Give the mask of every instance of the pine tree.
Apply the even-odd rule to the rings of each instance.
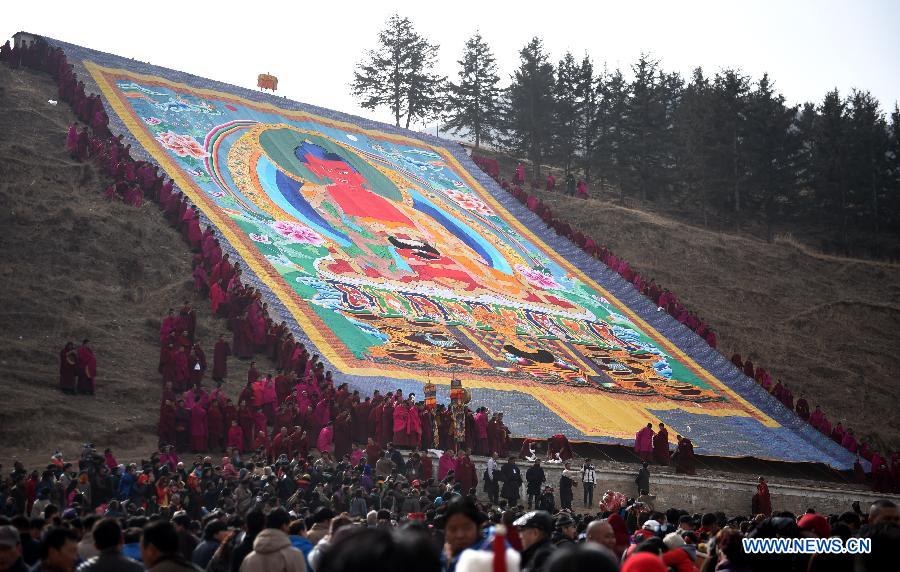
[[[500,92],[496,61],[489,47],[477,31],[466,43],[462,59],[458,61],[460,67],[458,84],[451,83],[449,87],[448,100],[449,116],[444,127],[455,133],[466,132],[474,141],[476,149],[482,142],[491,143],[496,136],[496,132],[499,127]]]
[[[849,99],[849,144],[846,150],[848,157],[848,177],[850,200],[858,206],[856,214],[860,228],[871,227],[875,237],[875,248],[878,249],[878,241],[881,230],[882,206],[887,197],[889,186],[889,159],[890,138],[887,124],[877,99],[867,91],[854,90]]]
[[[848,115],[845,103],[836,89],[826,94],[818,110],[817,120],[814,125],[811,149],[810,179],[816,200],[814,210],[825,215],[823,218],[828,219],[839,229],[838,238],[841,245],[846,245],[847,237],[848,217],[850,210],[848,187],[848,166],[845,152],[849,134]]]
[[[535,37],[520,52],[520,65],[513,75],[511,84],[506,91],[504,119],[505,135],[503,141],[505,147],[510,151],[521,156],[525,156],[532,162],[533,178],[541,180],[541,163],[548,156],[552,148],[554,70],[539,38]]]
[[[708,213],[712,197],[712,179],[711,150],[716,129],[712,112],[712,87],[699,66],[693,72],[691,80],[685,88],[681,100],[674,113],[674,144],[678,178],[686,194],[686,200],[689,204],[699,206],[704,226],[708,224]]]
[[[575,94],[578,110],[578,115],[576,119],[576,136],[578,165],[584,172],[585,181],[590,182],[591,176],[591,165],[593,161],[594,147],[597,141],[598,93],[595,87],[596,79],[594,75],[593,64],[586,54],[576,72]]]
[[[783,95],[776,93],[768,75],[764,74],[754,91],[749,94],[746,110],[745,137],[743,143],[746,160],[748,197],[762,213],[767,226],[767,240],[771,242],[774,235],[774,226],[782,214],[794,207],[797,176],[796,169],[800,143],[794,123],[797,117],[798,107],[785,107]]]
[[[750,87],[749,78],[730,68],[716,75],[713,85],[713,104],[714,122],[717,127],[711,151],[713,153],[712,164],[717,166],[714,174],[715,188],[721,201],[730,205],[739,227],[742,207],[742,185],[745,176],[742,153],[742,141],[744,136],[745,118],[745,110]]]
[[[442,88],[444,79],[433,71],[436,64],[438,46],[431,44],[414,30],[412,22],[407,18],[395,14],[389,18],[386,28],[379,32],[378,48],[366,51],[366,60],[357,65],[351,90],[363,108],[373,110],[383,106],[389,108],[395,119],[395,123],[399,128],[401,119],[405,119],[405,127],[409,128],[411,121],[428,119],[436,115],[443,107]]]
[[[900,107],[896,103],[891,116],[889,158],[890,172],[890,190],[889,199],[885,206],[887,219],[893,226],[895,232],[900,231]]]
[[[684,89],[684,81],[678,72],[666,73],[660,72],[660,98],[664,112],[663,120],[657,142],[659,147],[660,167],[658,185],[660,189],[666,189],[670,191],[665,198],[673,202],[678,198],[674,193],[680,186],[677,181],[676,164],[676,154],[674,130],[675,115],[680,104]]]
[[[660,138],[666,127],[666,110],[662,92],[658,61],[652,59],[646,54],[642,54],[638,62],[631,67],[635,76],[630,87],[631,96],[629,100],[624,124],[626,173],[625,182],[627,189],[637,193],[641,201],[646,201],[655,191],[661,183],[664,160],[663,154],[664,146]]]
[[[807,101],[801,107],[795,123],[799,145],[797,160],[797,181],[800,205],[807,209],[811,206],[812,181],[812,159],[814,131],[819,119],[815,104]],[[804,216],[807,212],[797,213]]]
[[[577,139],[580,110],[576,92],[578,79],[578,67],[570,51],[559,61],[556,71],[556,81],[554,89],[553,138],[553,154],[558,163],[562,165],[567,175],[573,166],[576,151],[579,147]]]
[[[620,202],[624,203],[624,155],[626,151],[625,130],[630,92],[629,87],[620,69],[612,73],[604,72],[597,77],[596,88],[598,106],[594,130],[596,134],[592,163],[599,175],[601,187],[607,182],[620,190]]]

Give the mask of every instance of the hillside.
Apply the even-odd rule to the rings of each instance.
[[[161,386],[157,372],[159,322],[167,309],[192,299],[190,252],[153,203],[146,203],[139,209],[107,201],[102,196],[103,181],[91,167],[70,160],[64,148],[66,130],[74,117],[68,106],[47,104],[57,91],[51,77],[24,70],[13,71],[0,64],[0,250],[4,255],[0,273],[0,396],[0,458],[4,464],[15,456],[29,463],[46,462],[56,447],[72,455],[88,439],[101,447],[114,444],[122,458],[137,458],[154,449]],[[58,390],[58,353],[68,339],[77,342],[89,337],[98,360],[97,396],[67,396]],[[225,324],[212,321],[207,303],[197,304],[198,335],[211,360],[211,345]],[[232,380],[243,376],[247,365],[233,359],[229,364]],[[229,389],[236,394],[237,381]]]
[[[680,222],[661,214],[616,205],[612,196],[593,197],[587,201],[538,190],[537,195],[551,206],[555,214],[603,242],[618,255],[629,261],[636,271],[676,293],[680,299],[716,329],[721,351],[730,357],[735,350],[790,386],[796,398],[804,393],[813,408],[818,403],[834,423],[841,421],[866,439],[892,449],[900,448],[900,419],[896,415],[898,400],[895,390],[900,371],[896,353],[900,345],[900,265],[834,257],[816,253],[789,239],[770,244],[756,238],[712,231]],[[515,163],[509,157],[481,152],[499,159],[505,176],[510,179]],[[556,171],[558,182],[564,178]]]

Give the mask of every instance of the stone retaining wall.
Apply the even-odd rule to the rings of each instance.
[[[750,514],[752,498],[756,491],[756,482],[724,478],[663,474],[654,474],[651,466],[651,494],[656,496],[655,507],[663,511],[669,508],[676,508],[695,513],[723,511],[729,516]],[[900,495],[882,495],[871,492],[836,488],[799,486],[768,482],[774,511],[790,511],[796,514],[801,514],[811,507],[818,512],[829,514],[851,510],[852,501],[860,501],[864,513],[872,501],[882,498],[890,498],[900,504]],[[635,471],[597,469],[595,473],[597,482],[594,492],[594,507],[598,503],[603,493],[609,488],[633,497],[636,493]],[[558,503],[558,486],[562,466],[544,464],[544,468],[548,483],[556,489]],[[573,508],[577,511],[586,511],[581,486],[575,489]],[[478,497],[484,496],[481,480],[485,466],[485,460],[475,459],[479,480]],[[519,463],[523,476],[530,464]]]

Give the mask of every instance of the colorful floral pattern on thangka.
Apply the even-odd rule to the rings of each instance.
[[[160,133],[155,137],[164,147],[180,157],[192,157],[196,159],[202,159],[210,155],[192,136],[179,134],[169,131],[166,132]],[[148,125],[154,125],[154,123],[148,123]],[[161,123],[155,123],[156,126]]]
[[[275,232],[289,240],[294,242],[303,243],[319,246],[323,245],[324,241],[321,236],[306,225],[292,221],[275,221],[271,225]],[[263,242],[263,240],[259,240],[256,242]]]
[[[452,376],[464,376],[468,387],[528,393],[585,434],[627,437],[656,410],[681,409],[695,414],[749,417],[774,427],[775,423],[712,377],[524,227],[463,170],[448,151],[402,136],[364,130],[313,115],[250,102],[229,94],[197,90],[162,79],[92,66],[91,70],[113,106],[146,149],[202,209],[254,271],[282,301],[323,355],[341,371],[359,376],[374,375],[446,383]]]

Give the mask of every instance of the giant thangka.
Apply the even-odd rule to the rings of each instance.
[[[700,453],[820,462],[845,469],[853,464],[850,455],[809,429],[687,330],[651,306],[613,273],[546,229],[544,225],[480,173],[458,145],[439,139],[58,42],[84,78],[101,93],[112,120],[111,128],[136,143],[134,153],[159,165],[191,199],[250,270],[278,319],[288,319],[297,338],[309,341],[341,379],[362,390],[402,388],[420,395],[427,380],[447,388],[455,375],[472,391],[474,405],[504,411],[514,434],[532,436],[563,433],[575,440],[625,444],[646,422],[665,422],[673,434],[691,435]]]

